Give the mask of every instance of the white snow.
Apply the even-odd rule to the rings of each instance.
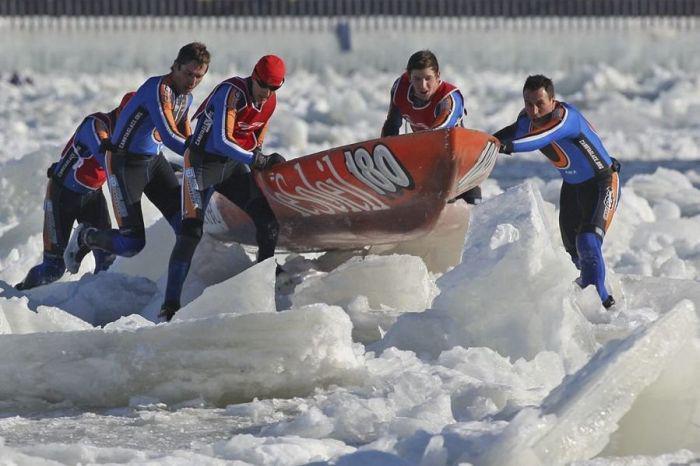
[[[128,39],[119,31],[79,32],[71,30],[17,31],[0,22],[0,35],[13,44],[1,58],[0,162],[0,464],[271,464],[400,465],[509,464],[642,465],[693,464],[700,461],[700,349],[698,314],[700,307],[700,172],[693,163],[700,158],[700,89],[697,27],[681,31],[631,21],[627,30],[548,21],[451,30],[452,41],[440,30],[407,33],[356,31],[354,53],[338,56],[333,36],[324,30],[306,34],[287,28],[246,36],[247,48],[231,47],[243,34],[222,30],[129,31]],[[520,89],[527,73],[544,72],[554,77],[560,98],[579,106],[623,165],[621,204],[604,244],[609,286],[618,303],[612,311],[604,311],[594,290],[575,287],[576,272],[561,244],[556,217],[560,182],[554,170],[535,153],[501,158],[483,189],[485,202],[477,207],[451,204],[438,232],[409,244],[319,255],[277,255],[290,275],[275,282],[275,262],[254,263],[252,251],[203,237],[185,285],[182,308],[168,324],[157,322],[174,235],[149,201],[143,201],[148,245],[137,257],[118,260],[108,273],[93,275],[89,256],[78,274],[23,293],[12,288],[41,257],[45,173],[84,114],[112,108],[126,90],[134,89],[148,76],[166,71],[178,45],[192,39],[197,31],[215,52],[210,73],[195,93],[195,106],[228,73],[247,73],[259,53],[278,52],[288,60],[290,70],[265,144],[290,158],[378,136],[385,113],[389,89],[411,51],[430,46],[439,54],[442,77],[459,85],[467,99],[469,126],[491,132],[512,122],[521,107]],[[17,70],[33,78],[34,85],[11,86],[6,73]],[[125,44],[123,53],[113,53],[116,42]]]
[[[250,399],[256,396],[290,396],[308,394],[316,387],[354,379],[354,374],[362,365],[362,358],[355,354],[350,336],[351,326],[349,318],[339,309],[318,304],[282,313],[263,313],[238,316],[227,315],[163,325],[107,331],[99,330],[9,335],[0,342],[6,360],[0,367],[1,378],[0,399],[7,406],[30,406],[38,400],[87,407],[115,407],[127,405],[131,397],[143,397],[170,404],[200,398],[217,405]],[[18,369],[16,364],[32,370]]]
[[[573,368],[584,363],[596,345],[591,325],[574,302],[577,272],[555,236],[556,227],[552,206],[544,203],[539,194],[531,185],[526,184],[514,188],[485,202],[473,209],[470,227],[461,263],[438,280],[440,291],[430,310],[422,314],[402,316],[383,339],[383,347],[394,346],[414,351],[421,355],[436,357],[443,351],[457,345],[487,346],[508,357],[530,359],[542,351],[555,351],[563,356],[568,366]]]
[[[627,412],[638,395],[657,378],[662,370],[685,347],[698,337],[698,317],[692,302],[685,300],[653,324],[634,333],[625,339],[612,342],[599,352],[581,369],[567,378],[541,402],[541,406],[536,409],[528,408],[518,413],[500,437],[478,460],[479,464],[492,465],[565,463],[581,458],[590,458],[599,453],[608,442],[610,434],[617,429],[617,421]]]

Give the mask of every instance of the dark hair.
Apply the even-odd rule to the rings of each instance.
[[[200,65],[209,65],[210,61],[210,54],[204,43],[198,42],[192,42],[182,47],[179,51],[177,58],[175,60],[175,64],[184,65],[193,61]]]
[[[554,98],[555,96],[554,86],[551,79],[543,75],[530,75],[526,80],[522,91],[528,90],[529,91],[535,91],[541,88],[544,88],[550,98]]]
[[[409,59],[405,70],[409,73],[413,70],[420,70],[429,68],[434,70],[436,73],[439,72],[439,68],[438,61],[435,55],[429,50],[420,50],[422,51],[415,52]]]

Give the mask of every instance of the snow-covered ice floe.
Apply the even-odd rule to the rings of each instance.
[[[350,336],[351,320],[339,309],[320,304],[280,313],[227,315],[128,330],[92,330],[5,336],[0,341],[0,350],[4,355],[0,367],[0,402],[6,408],[28,405],[35,401],[94,407],[127,406],[132,397],[146,397],[166,403],[174,403],[199,398],[221,405],[249,400],[255,397],[279,397],[302,396],[313,392],[316,387],[354,380],[363,358],[356,353]]]

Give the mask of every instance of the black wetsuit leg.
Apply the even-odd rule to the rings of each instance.
[[[576,236],[580,227],[582,216],[582,212],[579,204],[578,195],[578,186],[564,182],[563,181],[560,192],[560,205],[559,220],[560,232],[563,244],[567,252],[571,257],[574,264],[579,268],[579,263],[578,254],[576,248]]]
[[[217,186],[216,190],[247,213],[251,218],[256,227],[256,240],[258,248],[257,258],[258,262],[274,256],[279,232],[279,226],[276,218],[267,200],[256,183],[253,174],[245,167],[241,167],[245,169],[237,169],[222,185]]]
[[[185,154],[182,189],[182,225],[169,260],[168,271],[168,278],[163,306],[164,316],[169,320],[180,305],[180,299],[184,282],[188,274],[192,258],[203,234],[203,225],[204,213],[216,185],[220,184],[233,171],[235,163],[229,159],[192,150],[188,150]]]
[[[65,271],[65,266],[63,254],[70,237],[72,226],[80,212],[82,202],[85,195],[78,194],[64,187],[60,180],[50,178],[48,182],[44,202],[44,214],[43,237],[44,249],[42,263],[32,267],[23,280],[14,286],[20,290],[24,290],[51,283],[62,277]]]
[[[168,221],[176,232],[179,231],[180,215],[180,185],[172,167],[163,154],[159,154],[152,159],[147,168],[147,183],[144,189],[144,193]]]

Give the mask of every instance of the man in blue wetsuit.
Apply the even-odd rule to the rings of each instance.
[[[575,281],[582,287],[594,284],[604,307],[609,308],[615,304],[613,296],[608,293],[605,284],[605,267],[602,251],[602,242],[615,213],[619,198],[619,163],[609,155],[594,129],[576,108],[569,104],[555,100],[554,86],[551,79],[541,75],[527,77],[523,90],[525,108],[519,115],[515,123],[498,131],[495,135],[502,143],[501,153],[540,151],[558,168],[563,180],[560,196],[560,231],[565,248],[580,271],[580,277]]]
[[[104,155],[100,149],[101,144],[109,138],[113,131],[117,117],[134,94],[133,92],[124,95],[119,106],[108,113],[94,113],[86,117],[78,127],[64,148],[59,160],[47,170],[48,182],[44,204],[44,225],[43,230],[44,250],[42,263],[32,268],[22,282],[14,286],[21,291],[54,282],[63,276],[66,268],[63,257],[64,250],[68,242],[73,223],[77,221],[98,228],[110,228],[111,224],[106,201],[101,189],[106,177],[104,166]],[[105,251],[95,250],[95,273],[106,270],[114,260],[114,256]],[[83,257],[89,250],[85,249],[80,252]]]
[[[73,235],[64,255],[68,270],[78,270],[81,248],[99,249],[116,255],[130,257],[141,251],[145,245],[145,230],[141,206],[141,197],[144,193],[169,222],[177,234],[180,227],[180,187],[173,170],[161,151],[163,144],[179,155],[184,155],[187,138],[192,134],[187,115],[192,101],[191,93],[200,82],[208,70],[210,55],[204,44],[194,42],[181,48],[169,74],[149,78],[139,89],[119,117],[106,152],[106,165],[114,212],[119,226],[118,230],[98,229],[81,224]]]

